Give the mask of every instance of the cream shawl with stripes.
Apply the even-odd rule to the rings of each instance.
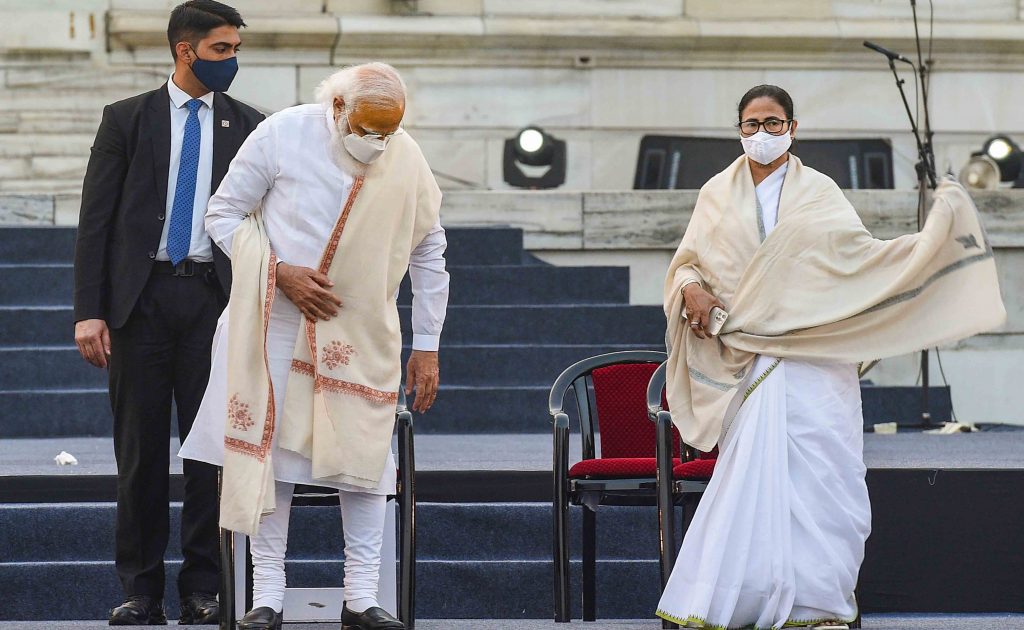
[[[223,528],[254,535],[261,517],[274,511],[272,438],[279,431],[277,446],[297,452],[311,459],[313,478],[369,488],[378,486],[391,442],[397,394],[401,379],[401,334],[395,297],[414,248],[438,221],[441,193],[417,144],[406,134],[394,135],[386,151],[353,185],[321,257],[319,269],[334,282],[333,292],[344,302],[337,316],[328,321],[305,321],[299,331],[286,392],[274,392],[267,365],[266,332],[276,285],[276,259],[258,210],[248,217],[234,233],[232,250],[233,282],[229,304],[228,405],[220,521]],[[275,395],[285,397],[283,418],[275,417]],[[303,168],[301,162],[285,168]]]
[[[766,238],[760,222],[753,181],[744,156],[703,186],[687,229],[667,273],[664,294],[670,352],[667,368],[667,396],[673,419],[684,440],[700,450],[709,451],[718,440],[727,409],[757,354],[804,360],[855,363],[903,354],[965,338],[1001,326],[1006,316],[999,290],[993,253],[972,200],[959,184],[946,179],[935,192],[926,224],[920,232],[886,241],[873,238],[834,181],[791,156],[783,186],[776,229]],[[683,308],[681,287],[693,278],[725,303],[730,316],[719,338],[699,340],[680,319]]]

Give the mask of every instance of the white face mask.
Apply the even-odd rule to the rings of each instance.
[[[361,136],[351,132],[348,122],[347,115],[343,113],[337,120],[337,128],[342,137],[342,144],[347,152],[357,161],[367,165],[373,162],[383,154],[392,136],[382,138],[375,136]],[[393,135],[398,135],[404,132],[399,128]]]
[[[388,139],[383,139],[378,137],[360,136],[354,133],[349,133],[344,137],[343,142],[345,149],[357,160],[365,164],[370,164],[381,156],[384,152],[388,143]]]
[[[751,159],[759,164],[766,165],[771,163],[788,151],[792,143],[792,136],[788,133],[777,136],[772,135],[762,130],[749,137],[741,137],[741,141],[745,154]]]

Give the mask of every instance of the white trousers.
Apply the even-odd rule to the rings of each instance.
[[[339,491],[341,513],[345,543],[344,581],[345,599],[353,610],[359,612],[377,604],[377,597],[387,499],[385,495],[346,491]],[[285,561],[291,503],[294,487],[291,483],[277,481],[275,485],[276,497],[276,510],[262,521],[256,536],[251,539],[251,551],[253,562],[253,608],[267,606],[278,612],[282,611],[286,586]]]
[[[852,620],[858,613],[853,594],[870,526],[870,508],[863,461],[863,428],[859,383],[854,365],[824,365],[784,360],[769,374],[744,403],[720,442],[720,455],[713,476],[696,511],[658,609],[658,615],[681,624],[692,623],[698,627],[766,629],[833,619]],[[773,359],[760,356],[750,379],[763,375]]]

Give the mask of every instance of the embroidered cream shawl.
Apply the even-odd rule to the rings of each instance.
[[[229,305],[228,406],[220,526],[254,536],[261,517],[274,511],[273,468],[271,461],[271,443],[278,424],[278,446],[311,458],[313,478],[368,488],[376,487],[383,473],[391,441],[398,387],[401,381],[401,335],[395,295],[408,268],[411,252],[438,220],[441,193],[417,144],[406,134],[394,135],[386,152],[354,183],[320,260],[319,269],[334,282],[333,292],[344,302],[337,316],[328,321],[305,321],[300,328],[286,392],[273,392],[267,364],[266,332],[276,285],[276,260],[258,210],[249,216],[234,233],[232,257],[233,282]],[[283,418],[275,418],[274,396],[285,395]]]
[[[741,157],[703,186],[689,224],[668,271],[664,294],[670,352],[667,368],[667,396],[673,419],[684,440],[700,450],[711,450],[718,440],[729,404],[758,354],[804,360],[856,363],[903,354],[961,339],[1002,325],[1006,316],[999,290],[992,250],[973,202],[961,185],[947,179],[937,188],[926,223],[919,233],[884,241],[872,237],[835,182],[791,156],[781,195],[777,228],[765,239],[747,158]],[[694,278],[725,304],[730,316],[719,338],[699,340],[682,321],[682,285]]]

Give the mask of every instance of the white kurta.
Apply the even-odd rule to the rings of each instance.
[[[339,169],[329,156],[331,111],[319,105],[306,105],[293,108],[295,114],[279,119],[278,132],[305,138],[303,153],[277,155],[277,144],[269,136],[268,125],[260,124],[249,137],[261,150],[240,154],[232,164],[233,177],[226,178],[209,205],[206,224],[212,240],[230,256],[232,234],[248,213],[263,201],[263,218],[271,246],[281,261],[315,269],[353,184],[353,178]],[[413,349],[436,351],[446,312],[448,293],[448,277],[443,256],[446,244],[443,228],[437,224],[410,255],[410,275],[413,291]],[[228,309],[223,310],[214,338],[210,382],[190,433],[178,456],[223,466],[227,401]],[[274,300],[267,332],[267,350],[277,415],[282,418],[287,382],[303,314],[278,289]],[[368,492],[363,488],[314,479],[311,473],[311,460],[297,453],[277,447],[278,434],[274,432],[272,457],[276,481],[332,487],[342,490]],[[390,452],[383,477],[373,493],[390,494],[396,490],[396,468]],[[315,172],[322,186],[298,189],[288,175],[289,168]]]
[[[694,627],[780,629],[786,622],[803,623],[834,619],[853,620],[858,613],[853,594],[870,526],[870,508],[863,461],[863,424],[858,376],[854,365],[810,363],[759,356],[746,381],[737,389],[741,395],[760,380],[750,395],[724,427],[716,469],[685,536],[674,570],[658,607],[658,616]],[[777,222],[785,165],[756,187],[765,234],[769,234]]]

